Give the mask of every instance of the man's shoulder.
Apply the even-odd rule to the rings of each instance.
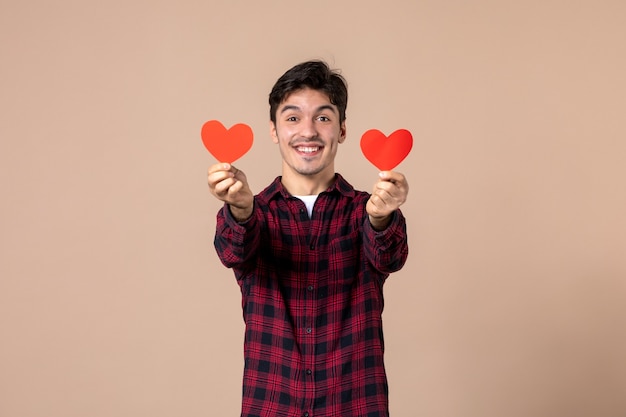
[[[283,192],[280,177],[276,177],[268,186],[255,196],[255,199],[260,202],[266,203],[275,198],[275,196],[279,195]]]
[[[358,200],[365,199],[369,198],[370,194],[368,192],[356,189],[344,178],[341,174],[337,173],[334,183],[330,190],[335,191],[339,194],[345,197]]]

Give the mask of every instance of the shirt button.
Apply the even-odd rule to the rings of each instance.
[[[303,415],[303,417],[308,417],[311,415],[307,412],[304,412]]]
[[[310,328],[306,328],[306,333],[310,334],[312,332],[312,328],[308,327]]]
[[[311,292],[314,290],[314,287],[311,285],[307,287],[307,290]]]
[[[307,369],[306,372],[307,375],[311,375],[312,374],[312,370],[311,369]]]

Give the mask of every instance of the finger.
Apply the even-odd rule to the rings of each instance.
[[[390,194],[391,196],[399,201],[404,202],[406,199],[408,192],[408,185],[404,182],[399,182],[379,181],[376,185],[376,190],[383,190]]]
[[[208,171],[208,174],[210,174],[221,171],[227,171],[231,170],[231,165],[227,163],[219,163],[211,166]]]
[[[378,181],[375,185],[375,192],[381,190],[379,191],[384,191],[390,194],[394,194],[397,191],[398,187],[395,183],[388,181],[387,181],[381,180],[383,181]]]
[[[213,191],[217,196],[224,197],[230,193],[230,188],[234,185],[235,185],[237,181],[233,178],[227,178],[223,180],[216,183],[213,188]]]
[[[227,178],[234,176],[231,171],[231,165],[224,163],[216,164],[210,167],[208,171],[208,182],[209,186],[213,187],[219,182]]]
[[[233,177],[231,172],[229,171],[218,171],[210,174],[209,173],[208,180],[208,184],[212,187],[214,187],[219,183],[229,178]]]
[[[375,194],[378,194],[387,202],[391,200],[399,201],[404,199],[406,194],[402,187],[398,186],[397,184],[386,181],[379,181],[376,185],[374,191]]]
[[[381,185],[385,184],[389,186],[405,187],[407,186],[405,177],[401,174],[390,171],[383,171],[379,173],[379,179],[376,184]]]
[[[375,205],[381,209],[392,211],[400,207],[406,200],[406,192],[397,186],[388,182],[381,181],[375,188],[372,194],[373,197],[375,197],[372,201]]]
[[[229,187],[227,191],[229,196],[233,197],[234,196],[240,191],[241,191],[243,187],[243,183],[241,181],[237,180],[235,180],[234,184]]]
[[[382,201],[375,196],[371,198],[368,204],[367,213],[375,217],[380,217],[388,215],[391,211],[387,209],[386,205],[382,203]]]
[[[393,171],[383,171],[379,172],[379,178],[382,180],[386,181],[395,182],[400,180],[402,174],[397,173]]]
[[[379,173],[380,180],[390,182],[402,187],[408,187],[406,179],[404,175],[398,172],[392,171],[383,171]]]
[[[384,194],[385,193],[374,193],[370,198],[370,200],[374,207],[379,211],[388,211],[390,203],[389,196]]]
[[[389,204],[395,200],[393,193],[389,190],[382,188],[380,188],[376,190],[376,191],[373,195],[377,197],[381,202],[385,204]]]

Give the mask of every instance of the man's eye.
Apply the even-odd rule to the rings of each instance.
[[[295,116],[291,116],[289,117],[285,120],[289,121],[293,122],[298,120],[297,119]]]
[[[330,119],[326,116],[320,116],[319,115],[318,120],[325,122],[330,121]]]

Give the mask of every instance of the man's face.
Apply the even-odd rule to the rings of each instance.
[[[325,93],[306,88],[292,93],[278,106],[276,113],[276,123],[270,122],[270,131],[273,141],[278,144],[283,160],[283,174],[287,169],[293,175],[315,176],[321,173],[323,178],[334,174],[334,160],[339,143],[343,142],[346,136],[345,122],[340,122],[339,112],[336,106],[332,104]]]

